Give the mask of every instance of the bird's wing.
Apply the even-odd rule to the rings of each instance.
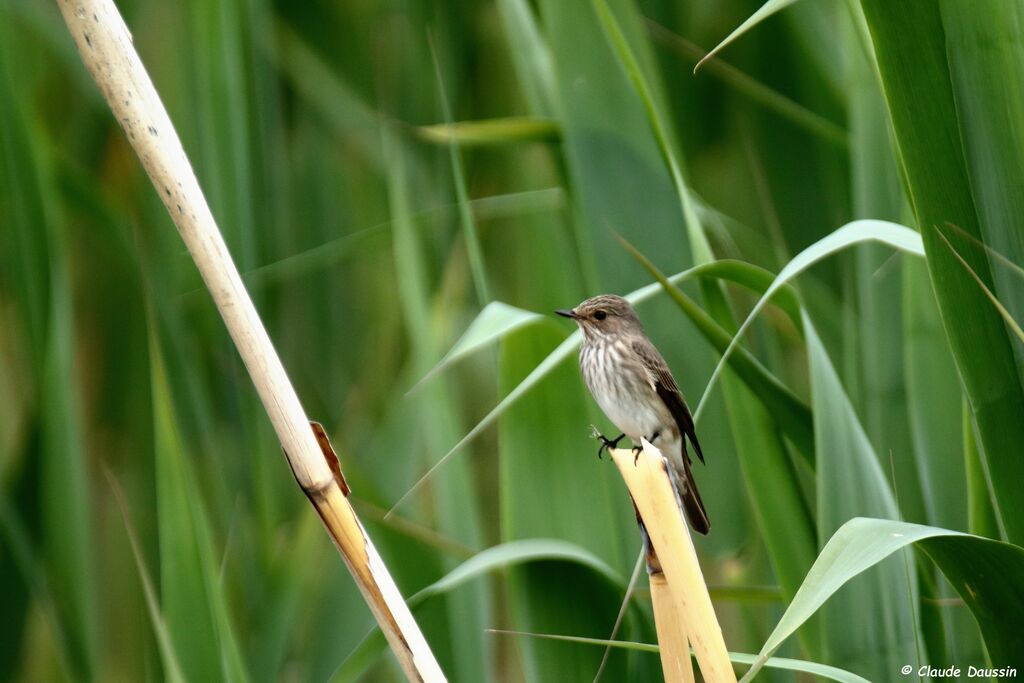
[[[641,360],[647,375],[658,395],[669,409],[679,427],[682,434],[689,439],[701,462],[705,462],[696,434],[694,422],[689,409],[666,363],[660,354],[650,341],[646,339],[633,341],[632,347]],[[684,445],[683,452],[687,453]]]

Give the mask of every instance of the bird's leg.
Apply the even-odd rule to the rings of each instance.
[[[634,461],[634,467],[637,464],[640,452],[642,452],[643,448],[641,444],[633,447]],[[648,442],[653,444],[654,441],[658,439],[660,435],[660,431],[656,431],[651,437],[647,439]]]
[[[599,432],[595,425],[591,425],[592,429],[592,438],[598,439],[602,442],[597,453],[599,459],[602,459],[602,452],[606,450],[610,451],[611,449],[616,448],[619,442],[624,438],[625,434],[620,434],[617,438],[610,440]]]

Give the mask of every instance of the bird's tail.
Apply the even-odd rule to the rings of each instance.
[[[672,459],[677,493],[683,511],[693,530],[703,535],[707,535],[710,528],[710,521],[697,487],[688,458],[684,455],[678,463]]]

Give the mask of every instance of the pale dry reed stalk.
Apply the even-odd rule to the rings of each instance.
[[[379,624],[407,678],[417,681],[441,681],[446,680],[412,615],[347,498],[348,491],[334,455],[324,438],[319,442],[243,284],[168,115],[138,55],[131,35],[112,0],[58,0],[59,7],[83,60],[137,154],[193,258],[235,344],[267,412],[298,483],[316,509]]]
[[[680,511],[678,502],[669,477],[667,463],[659,450],[643,439],[644,450],[635,457],[631,449],[612,450],[612,456],[629,491],[648,535],[659,565],[651,576],[651,590],[662,662],[666,681],[693,681],[692,669],[682,662],[689,659],[691,645],[704,680],[710,683],[735,683],[736,678],[687,525]]]

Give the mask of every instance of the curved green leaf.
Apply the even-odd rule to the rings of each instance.
[[[450,591],[467,582],[489,573],[515,565],[544,561],[567,562],[578,564],[592,570],[618,588],[624,588],[626,583],[623,577],[599,557],[581,546],[560,539],[523,539],[503,543],[483,550],[465,561],[439,580],[410,597],[408,602],[416,604],[434,595]]]
[[[443,358],[411,389],[409,393],[416,391],[419,387],[429,381],[442,371],[462,358],[484,347],[496,342],[503,336],[528,325],[544,319],[542,315],[515,307],[499,301],[493,301],[483,308],[463,334]]]
[[[1024,666],[1024,653],[1020,641],[1024,619],[1024,549],[1011,544],[939,528],[890,520],[855,518],[843,525],[826,544],[796,596],[780,620],[741,683],[751,680],[777,648],[818,610],[836,591],[853,578],[899,550],[913,543],[919,543],[950,581],[970,608],[983,632],[994,666]]]
[[[702,264],[694,268],[693,277],[718,279],[740,285],[757,294],[764,294],[771,286],[775,276],[771,271],[751,263],[732,259],[722,259]],[[784,311],[799,331],[802,327],[801,306],[795,289],[787,285],[775,288],[768,300]]]
[[[767,0],[764,5],[760,8],[702,58],[696,65],[694,69],[695,73],[705,63],[712,59],[716,54],[749,30],[770,16],[795,3],[797,0]]]
[[[896,249],[919,256],[925,256],[920,235],[907,227],[886,221],[874,220],[857,220],[843,226],[803,250],[784,266],[741,325],[723,354],[709,380],[704,393],[694,413],[695,419],[699,416],[718,377],[742,336],[757,315],[765,306],[777,289],[820,260],[854,245],[872,241],[887,244]]]
[[[811,674],[843,683],[868,683],[867,679],[839,668],[808,661],[786,658],[769,657],[764,663],[764,667]],[[488,633],[565,641],[579,644],[618,648],[642,652],[659,653],[659,646],[654,644],[614,640],[606,640],[565,635],[533,633],[492,629]],[[729,659],[735,664],[752,664],[757,660],[757,656],[753,654],[729,652]]]

